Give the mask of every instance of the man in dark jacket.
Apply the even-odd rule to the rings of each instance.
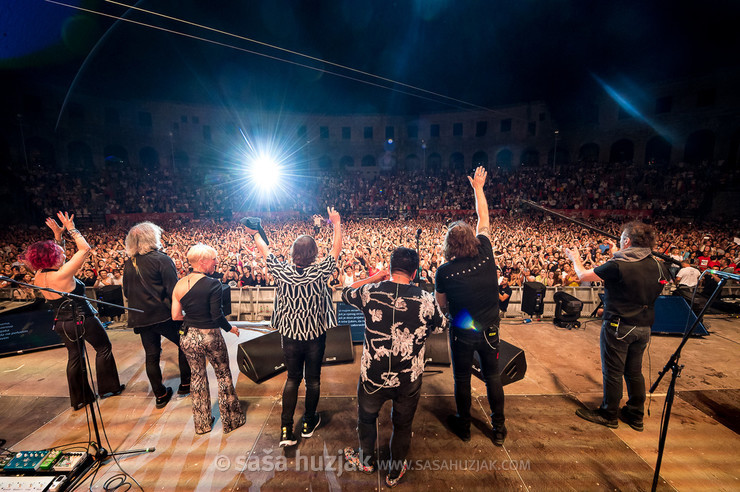
[[[165,337],[178,347],[178,358],[181,382],[177,394],[185,395],[190,393],[190,385],[191,371],[186,357],[179,345],[179,328],[181,323],[171,319],[171,298],[174,287],[178,280],[177,272],[173,260],[161,250],[161,228],[150,222],[143,222],[132,227],[126,238],[125,247],[130,259],[124,264],[123,283],[123,291],[128,301],[129,307],[140,309],[143,313],[130,311],[128,315],[128,326],[140,335],[146,356],[146,372],[156,399],[156,408],[164,408],[173,395],[172,388],[164,386],[160,367],[161,337]]]

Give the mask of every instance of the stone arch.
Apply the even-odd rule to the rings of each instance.
[[[472,164],[473,168],[477,168],[478,166],[482,166],[488,170],[489,164],[489,158],[487,153],[483,151],[478,151],[473,154],[472,159]]]
[[[455,152],[450,155],[449,162],[449,169],[456,172],[465,173],[465,160],[463,154],[459,152]]]
[[[523,151],[521,155],[521,162],[522,166],[527,167],[539,167],[539,151],[533,148],[528,148]]]
[[[502,169],[502,170],[509,171],[513,169],[513,152],[509,149],[501,149],[496,155],[496,166]]]
[[[105,146],[103,154],[104,154],[104,161],[107,168],[115,168],[128,167],[129,162],[128,151],[123,146],[112,144]]]
[[[376,159],[374,155],[368,154],[363,157],[361,162],[361,166],[364,167],[372,167],[376,166]]]
[[[645,158],[645,164],[653,164],[659,166],[667,166],[670,162],[672,146],[664,137],[657,135],[648,140],[646,145]]]
[[[620,139],[612,144],[610,151],[610,155],[609,162],[611,163],[628,162],[633,160],[634,154],[634,143],[628,139]]]
[[[345,155],[340,158],[339,164],[341,168],[353,168],[355,164],[354,162],[354,158],[348,155]]]

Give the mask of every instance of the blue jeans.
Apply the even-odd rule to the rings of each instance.
[[[409,450],[412,433],[412,423],[419,400],[422,383],[421,375],[417,380],[409,384],[403,384],[399,387],[367,391],[361,380],[358,385],[358,435],[360,446],[360,458],[367,465],[374,464],[376,459],[375,452],[375,445],[377,438],[376,422],[380,410],[387,399],[393,401],[391,416],[393,429],[390,441],[390,457],[394,467],[390,470],[399,470]]]
[[[325,333],[320,336],[311,340],[303,341],[281,336],[281,342],[288,375],[283,394],[281,421],[281,426],[293,428],[293,417],[297,401],[299,385],[305,374],[306,388],[306,398],[304,419],[313,422],[320,394],[320,383],[321,367],[325,349],[326,339]]]
[[[643,354],[650,338],[651,326],[639,326],[620,324],[617,330],[611,327],[609,321],[603,321],[600,339],[603,381],[603,400],[600,408],[604,417],[610,419],[616,419],[618,414],[619,406],[623,394],[622,377],[625,381],[628,393],[627,409],[632,416],[642,418],[644,414],[644,404],[646,397],[646,391],[644,379],[642,372],[642,362]]]
[[[470,382],[474,352],[478,352],[481,363],[481,369],[486,387],[491,412],[490,416],[492,425],[497,426],[501,425],[505,422],[504,409],[504,393],[500,377],[498,361],[499,355],[498,342],[489,345],[483,333],[476,332],[466,333],[464,335],[456,334],[456,329],[450,330],[454,383],[454,389],[457,412],[462,421],[466,423],[470,423],[471,389]]]

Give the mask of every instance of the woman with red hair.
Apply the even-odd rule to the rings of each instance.
[[[95,400],[94,394],[83,374],[80,337],[92,345],[96,352],[97,389],[102,397],[119,395],[125,387],[120,383],[110,341],[100,321],[97,317],[97,312],[88,301],[69,298],[47,291],[41,291],[55,314],[54,330],[58,333],[68,351],[67,375],[71,404],[76,411]],[[23,259],[27,266],[35,271],[34,284],[40,287],[53,289],[57,291],[79,295],[85,295],[85,285],[75,277],[90,253],[90,246],[74,225],[74,214],[58,212],[58,217],[63,226],[59,226],[54,219],[50,218],[45,222],[53,230],[57,241],[43,241],[32,244],[24,254]],[[78,251],[66,263],[64,249],[56,243],[62,240],[62,232],[66,229],[75,242]]]

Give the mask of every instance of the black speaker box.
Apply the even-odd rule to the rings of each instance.
[[[350,325],[339,325],[327,330],[326,335],[326,345],[322,365],[330,364],[351,363],[354,361],[354,352],[352,340],[352,335]]]
[[[530,315],[542,315],[544,311],[544,301],[546,290],[546,288],[544,284],[537,282],[525,282],[523,286],[521,310]]]
[[[106,302],[123,306],[124,303],[121,285],[108,285],[100,288],[96,289],[96,298],[100,301]],[[121,307],[116,307],[103,304],[97,304],[97,309],[100,315],[100,316],[113,317],[122,315],[126,311]]]
[[[238,345],[237,361],[240,371],[253,381],[259,383],[285,370],[286,368],[281,345],[280,332],[274,331],[242,343]]]
[[[527,366],[525,354],[523,350],[500,339],[499,348],[499,359],[498,364],[499,372],[501,377],[502,385],[506,385],[520,380],[524,378],[526,372]],[[474,352],[473,372],[478,378],[483,379],[480,367],[480,360],[478,352]]]
[[[446,328],[442,333],[431,333],[426,340],[425,357],[425,363],[429,364],[451,366],[451,359],[448,332]]]

